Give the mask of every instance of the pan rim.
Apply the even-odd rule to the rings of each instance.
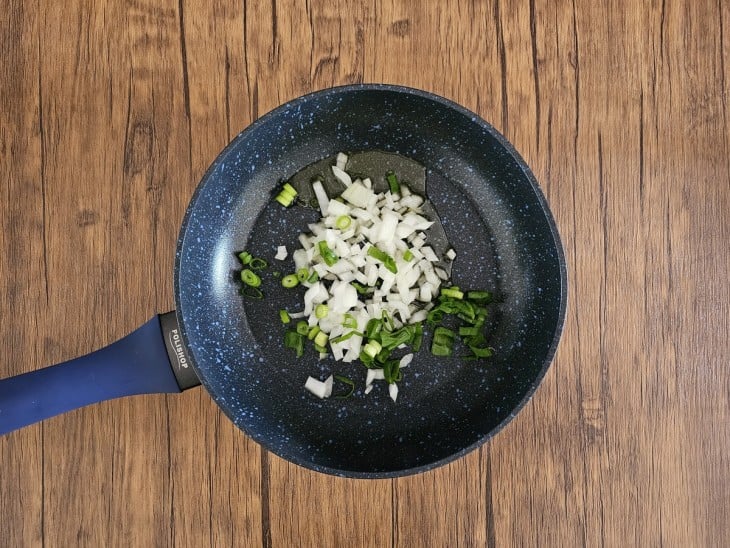
[[[386,479],[414,475],[446,465],[479,448],[504,429],[532,398],[546,375],[554,359],[564,328],[567,309],[568,291],[568,276],[564,250],[554,217],[536,178],[523,158],[511,143],[487,121],[474,112],[451,100],[431,92],[406,86],[380,83],[362,83],[324,88],[295,98],[280,105],[258,118],[236,135],[225,148],[221,150],[199,181],[190,199],[181,224],[176,246],[174,272],[174,294],[177,320],[180,327],[180,334],[187,349],[191,348],[186,325],[182,312],[180,277],[181,260],[187,231],[193,211],[206,183],[227,155],[245,136],[281,113],[320,96],[353,92],[372,91],[392,92],[421,97],[440,104],[468,118],[495,139],[515,161],[529,183],[540,206],[550,231],[555,246],[560,276],[560,299],[557,320],[551,343],[542,362],[542,366],[521,399],[504,419],[485,435],[471,444],[442,458],[413,467],[387,471],[356,471],[320,465],[293,455],[284,455],[273,449],[258,435],[237,425],[244,434],[267,450],[290,462],[311,470],[336,476],[358,479]],[[189,352],[192,366],[209,395],[215,400],[215,391],[210,387],[193,354]]]

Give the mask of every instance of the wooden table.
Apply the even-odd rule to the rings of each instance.
[[[729,123],[730,5],[720,0],[594,2],[478,0],[407,2],[129,0],[48,2],[8,1],[0,11],[0,326],[0,377],[20,373],[85,353],[121,337],[154,314],[173,308],[172,271],[177,230],[196,183],[217,152],[248,123],[288,99],[327,86],[357,82],[399,83],[437,92],[474,110],[504,133],[531,164],[556,216],[566,250],[570,292],[566,328],[554,363],[531,403],[492,441],[455,463],[415,477],[378,481],[343,480],[307,471],[267,453],[232,426],[201,389],[174,396],[147,396],[102,403],[0,438],[0,544],[4,546],[560,546],[721,546],[730,544],[730,307],[730,127]]]

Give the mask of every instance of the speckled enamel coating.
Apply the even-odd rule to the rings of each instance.
[[[320,472],[359,478],[387,478],[420,472],[449,462],[478,447],[507,424],[532,395],[552,360],[564,322],[567,283],[564,257],[556,227],[534,177],[510,144],[491,126],[467,110],[438,96],[408,88],[380,85],[359,85],[328,89],[293,100],[259,119],[234,139],[210,167],[197,188],[183,222],[177,250],[175,280],[177,312],[183,336],[199,378],[226,415],[249,436],[282,458]],[[454,282],[462,287],[494,290],[498,302],[492,306],[490,341],[497,353],[489,362],[436,358],[422,350],[404,374],[397,404],[389,400],[384,382],[364,396],[364,367],[318,360],[311,349],[301,360],[282,347],[283,328],[277,315],[280,308],[294,309],[302,294],[285,292],[273,276],[264,276],[265,301],[244,300],[238,293],[236,252],[245,249],[272,260],[278,244],[294,250],[299,231],[318,215],[301,207],[284,210],[270,199],[280,183],[310,163],[342,151],[389,150],[412,158],[427,167],[427,191],[458,254],[454,269]],[[308,375],[324,379],[331,372],[347,375],[359,384],[355,396],[347,400],[319,400],[302,389]],[[294,271],[290,260],[270,266],[285,273]]]

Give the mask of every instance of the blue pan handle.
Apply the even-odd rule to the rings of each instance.
[[[155,317],[125,337],[99,350],[63,363],[9,378],[0,380],[0,435],[68,411],[91,404],[115,398],[139,394],[160,393],[175,393],[200,384],[194,372],[181,339],[175,313],[171,312]]]

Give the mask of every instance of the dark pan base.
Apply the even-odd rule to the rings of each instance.
[[[245,433],[281,457],[314,470],[353,477],[383,478],[419,472],[453,460],[480,445],[507,423],[534,392],[551,361],[563,323],[566,297],[566,273],[560,240],[544,200],[528,168],[508,143],[490,126],[470,112],[433,95],[404,88],[377,85],[336,88],[300,98],[264,116],[235,139],[210,168],[194,196],[183,224],[176,263],[176,298],[181,330],[202,381],[220,407]],[[404,374],[397,403],[390,401],[384,382],[364,396],[364,367],[319,359],[311,350],[300,360],[282,346],[283,329],[277,311],[301,303],[301,290],[284,291],[272,275],[265,276],[263,288],[267,299],[251,302],[238,295],[236,251],[245,249],[270,260],[279,244],[295,250],[299,232],[318,218],[317,211],[298,207],[284,211],[271,198],[277,186],[307,165],[340,152],[372,149],[403,154],[426,167],[427,192],[457,253],[452,280],[462,287],[493,290],[499,299],[492,307],[491,343],[498,351],[493,359],[474,362],[434,357],[422,350]],[[356,380],[359,388],[349,400],[318,400],[302,388],[308,374],[322,379],[334,371]],[[274,260],[268,270],[292,271],[290,258],[282,263]]]

